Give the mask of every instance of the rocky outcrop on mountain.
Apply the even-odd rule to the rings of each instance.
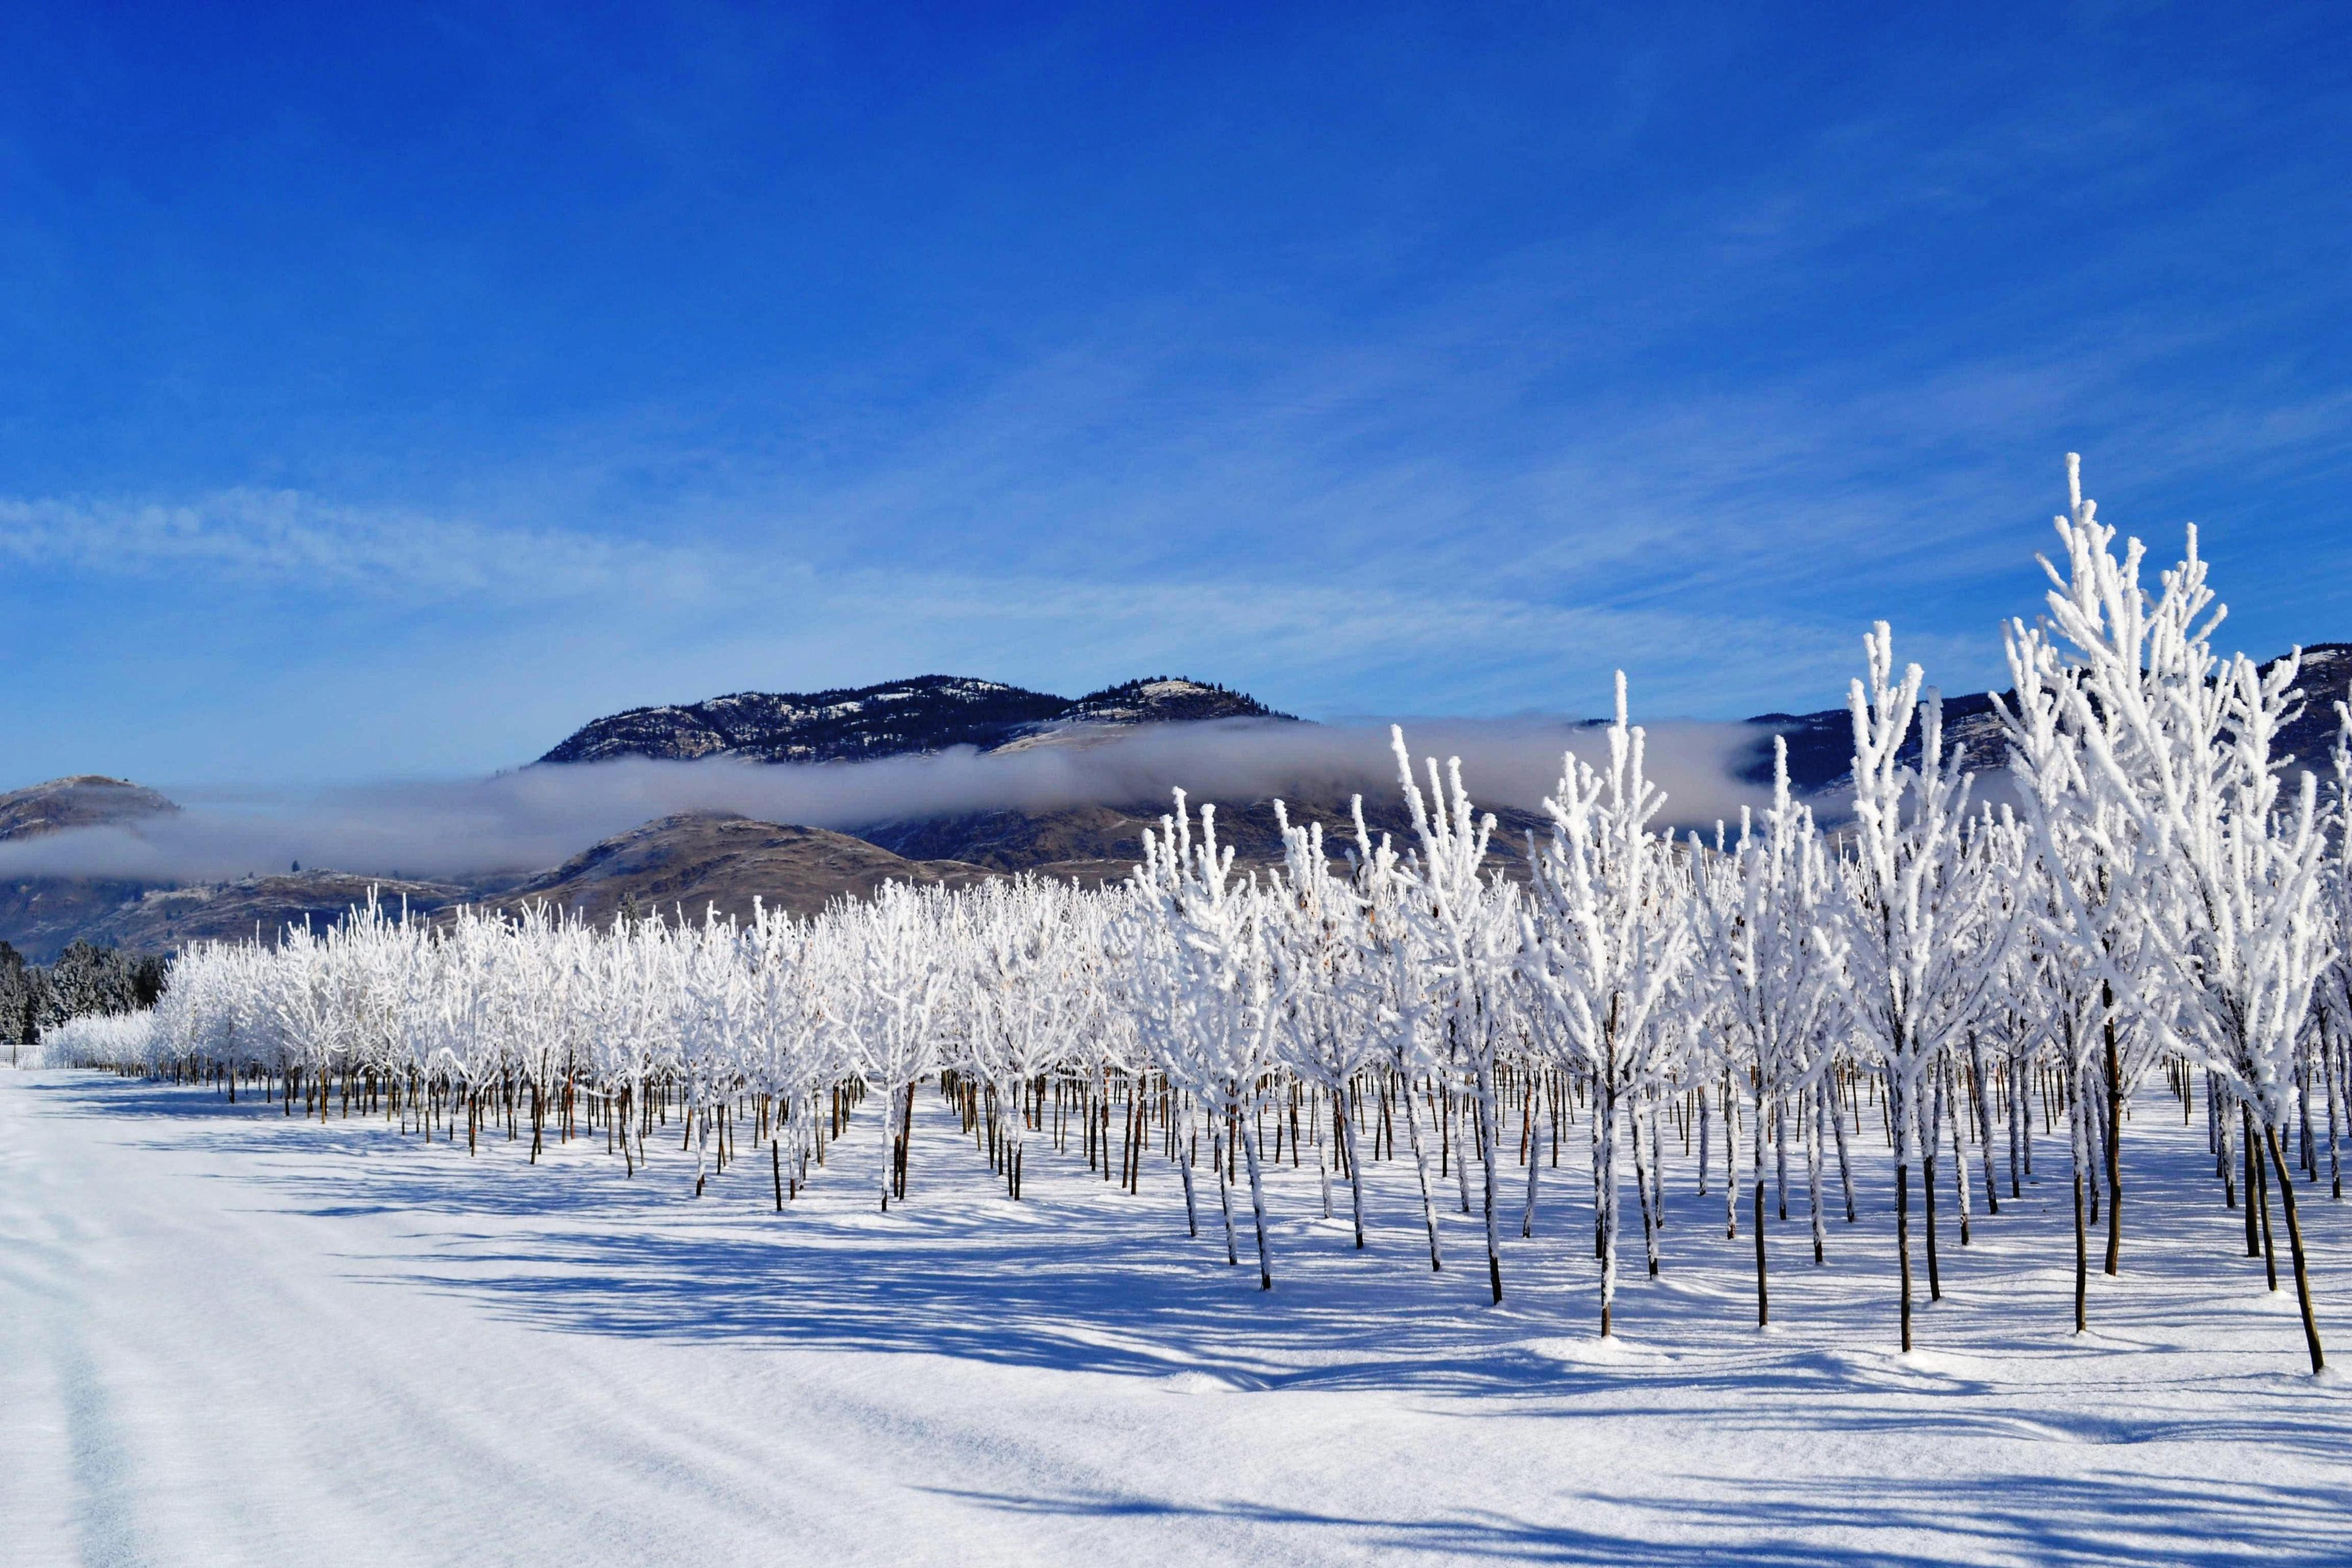
[[[590,762],[631,757],[678,761],[725,755],[761,762],[842,761],[935,752],[961,745],[985,749],[1102,734],[1113,727],[1235,717],[1286,718],[1241,693],[1170,676],[1129,682],[1074,700],[992,682],[959,677],[929,675],[879,685],[803,694],[740,693],[688,705],[633,709],[591,722],[541,758],[541,764]]]
[[[1295,716],[1272,710],[1246,695],[1224,687],[1173,677],[1157,677],[1121,684],[1077,699],[1051,719],[1021,727],[985,749],[1009,753],[1036,747],[1093,745],[1147,725],[1223,721],[1297,722]]]
[[[1238,718],[1291,719],[1293,716],[1276,712],[1247,695],[1218,685],[1200,683],[1181,677],[1157,676],[1125,683],[1095,692],[1070,703],[1055,722],[1126,725],[1164,722],[1195,722]]]
[[[989,746],[1022,727],[1057,716],[1068,706],[1066,699],[997,683],[938,674],[878,685],[805,694],[740,693],[688,705],[635,709],[593,721],[540,758],[541,763],[577,763],[631,757],[681,760],[725,755],[770,763],[854,760],[940,750],[957,745]]]

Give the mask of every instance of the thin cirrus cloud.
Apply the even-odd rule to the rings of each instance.
[[[185,501],[0,497],[0,553],[24,563],[99,575],[194,572],[218,581],[361,592],[409,601],[473,598],[501,603],[611,593],[624,589],[657,597],[706,588],[709,563],[687,551],[572,530],[486,527],[409,509],[341,504],[299,491],[231,488]]]

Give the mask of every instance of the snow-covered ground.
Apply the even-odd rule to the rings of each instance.
[[[936,1097],[921,1100],[909,1205],[874,1213],[871,1113],[801,1204],[774,1215],[764,1153],[690,1201],[690,1163],[673,1152],[630,1181],[597,1140],[527,1168],[520,1145],[425,1145],[375,1121],[288,1122],[275,1106],[89,1073],[0,1071],[0,1559],[9,1563],[808,1563],[1528,1561],[1634,1563],[2352,1561],[2352,1387],[2308,1376],[2290,1291],[2270,1296],[2204,1166],[2202,1134],[2160,1096],[2141,1103],[2126,1142],[2126,1275],[2094,1282],[2092,1333],[2074,1337],[2063,1143],[2043,1143],[2043,1182],[1946,1254],[1946,1301],[1921,1314],[1922,1351],[1897,1355],[1882,1154],[1870,1150],[1862,1224],[1832,1223],[1830,1266],[1811,1265],[1800,1201],[1776,1236],[1775,1330],[1754,1329],[1749,1239],[1725,1240],[1719,1196],[1699,1201],[1679,1156],[1664,1278],[1626,1281],[1613,1348],[1592,1340],[1597,1291],[1581,1181],[1549,1172],[1535,1240],[1508,1243],[1506,1305],[1488,1307],[1473,1221],[1449,1215],[1447,1270],[1428,1271],[1406,1161],[1377,1168],[1371,1252],[1320,1216],[1312,1169],[1276,1178],[1276,1290],[1223,1264],[1222,1239],[1187,1240],[1174,1171],[1155,1162],[1132,1197],[1089,1177],[1081,1160],[1032,1150],[1025,1202],[1006,1202]],[[2352,1217],[2306,1188],[2323,1326],[2352,1357]]]

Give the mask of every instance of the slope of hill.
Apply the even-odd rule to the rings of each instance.
[[[858,838],[815,829],[763,822],[730,813],[698,811],[659,819],[604,841],[558,867],[520,883],[495,902],[509,906],[540,902],[593,921],[608,920],[628,902],[646,912],[681,913],[695,921],[714,904],[722,915],[750,916],[755,900],[801,915],[814,914],[837,896],[868,897],[884,880],[964,885],[992,874],[982,867],[939,860],[910,860]]]
[[[373,895],[387,911],[429,914],[474,895],[464,884],[309,870],[297,873],[244,878],[229,883],[143,888],[75,933],[99,944],[158,954],[202,941],[274,940],[289,926],[331,927]]]
[[[2283,729],[2280,748],[2292,755],[2299,766],[2318,768],[2326,779],[2340,721],[2336,705],[2352,695],[2352,643],[2330,643],[2305,647],[2295,686],[2305,704],[2302,714]],[[2274,668],[2279,661],[2273,660],[2263,665],[2265,674]]]
[[[157,815],[177,812],[181,808],[163,794],[121,779],[96,775],[65,777],[0,794],[0,841],[21,839],[71,830],[121,824]]]
[[[1041,811],[999,810],[877,824],[859,829],[857,836],[907,856],[968,862],[1002,873],[1034,871],[1087,883],[1120,880],[1141,860],[1143,831],[1159,830],[1167,805],[1091,804]],[[1245,868],[1279,864],[1285,853],[1272,799],[1219,802],[1215,819],[1220,845],[1234,849],[1236,865]],[[1293,825],[1322,824],[1327,855],[1339,861],[1355,843],[1352,819],[1345,798],[1292,799],[1284,802]],[[1495,862],[1515,877],[1523,872],[1526,833],[1549,834],[1549,820],[1508,808],[1496,808],[1497,825],[1491,847]],[[1386,833],[1402,847],[1417,847],[1410,818],[1402,803],[1383,793],[1364,800],[1365,824],[1376,840]]]
[[[741,693],[694,704],[634,709],[592,721],[539,758],[541,764],[590,762],[628,757],[679,761],[722,755],[771,763],[852,760],[933,752],[965,744],[985,749],[1091,732],[1087,727],[1238,717],[1286,718],[1244,695],[1209,685],[1165,676],[1126,683],[1073,700],[997,683],[937,674],[878,685],[805,694]]]

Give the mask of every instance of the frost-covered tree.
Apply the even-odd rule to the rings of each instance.
[[[2282,800],[2278,735],[2295,712],[2299,653],[2263,670],[2242,653],[2221,657],[2210,642],[2223,617],[2190,528],[2185,555],[2152,593],[2141,581],[2145,548],[2134,538],[2117,554],[2115,533],[2081,493],[2078,461],[2069,455],[2071,514],[2056,520],[2064,564],[2044,563],[2053,584],[2047,597],[2053,646],[2063,658],[2050,685],[2080,752],[2081,789],[2130,834],[2150,958],[2146,980],[2110,964],[2103,977],[2142,1023],[2231,1091],[2249,1113],[2278,1180],[2313,1369],[2324,1365],[2294,1192],[2280,1146],[2315,984],[2334,957],[2321,904],[2326,846],[2319,828],[2315,773],[2304,771],[2295,799]],[[2075,926],[2095,932],[2097,921],[2076,899]]]
[[[1484,1185],[1484,1217],[1492,1301],[1502,1301],[1497,1155],[1496,1066],[1507,1041],[1520,956],[1519,895],[1515,886],[1486,872],[1486,862],[1496,818],[1475,813],[1464,784],[1458,758],[1449,759],[1443,776],[1434,758],[1427,759],[1428,794],[1419,788],[1401,727],[1391,727],[1391,746],[1421,851],[1412,868],[1417,883],[1409,907],[1420,929],[1420,944],[1431,961],[1429,1001],[1444,1060],[1466,1079],[1475,1102],[1475,1123]]]
[[[1145,988],[1165,1015],[1168,1070],[1189,1090],[1217,1106],[1213,1133],[1237,1140],[1247,1167],[1262,1289],[1273,1288],[1257,1122],[1275,1058],[1276,1032],[1286,998],[1274,963],[1265,895],[1250,878],[1234,874],[1234,849],[1217,844],[1213,804],[1200,807],[1200,835],[1196,841],[1182,791],[1177,790],[1176,810],[1144,838],[1145,857],[1133,883],[1154,931],[1139,954],[1148,968]]]
[[[1372,1025],[1384,1040],[1386,1062],[1407,1127],[1409,1148],[1413,1161],[1433,1271],[1443,1271],[1442,1250],[1420,1108],[1425,1086],[1442,1069],[1434,1046],[1440,1028],[1428,981],[1431,967],[1424,950],[1430,924],[1417,919],[1417,877],[1386,834],[1375,841],[1365,822],[1360,796],[1350,800],[1356,848],[1355,879],[1365,914],[1363,977],[1371,988]]]
[[[1698,901],[1707,964],[1703,976],[1719,1008],[1733,1061],[1750,1084],[1753,1155],[1752,1211],[1759,1324],[1769,1322],[1766,1238],[1766,1129],[1772,1117],[1804,1116],[1804,1108],[1834,1059],[1844,977],[1842,928],[1828,917],[1839,891],[1811,809],[1795,800],[1790,786],[1785,737],[1774,737],[1774,796],[1759,822],[1743,810],[1740,833],[1716,887],[1721,895]],[[1821,1252],[1818,1145],[1813,1145],[1812,1160],[1816,1260]],[[1695,861],[1705,853],[1694,836],[1690,851]]]
[[[1274,805],[1286,855],[1283,868],[1269,883],[1267,913],[1272,958],[1284,976],[1287,1000],[1278,1018],[1278,1049],[1292,1071],[1328,1100],[1337,1153],[1348,1174],[1356,1247],[1366,1246],[1362,1167],[1348,1099],[1349,1088],[1381,1045],[1376,1025],[1382,976],[1370,968],[1366,897],[1355,880],[1334,873],[1319,823],[1292,824],[1283,801]],[[1327,1217],[1329,1207],[1328,1166],[1324,1183]]]
[[[1940,698],[1922,692],[1923,674],[1916,664],[1894,679],[1892,631],[1881,622],[1865,639],[1867,678],[1852,683],[1850,701],[1855,747],[1853,852],[1845,866],[1846,948],[1854,984],[1853,1019],[1884,1067],[1894,1141],[1902,1348],[1912,1349],[1914,1293],[1910,1228],[1910,1177],[1922,1131],[1918,1092],[1927,1071],[1984,1016],[2005,957],[2009,929],[1998,921],[1993,880],[1964,831],[1970,788],[1960,748],[1944,746]],[[1904,747],[1916,726],[1920,735],[1916,764],[1904,761]]]
[[[1564,1038],[1591,1076],[1597,1121],[1597,1194],[1601,1245],[1601,1334],[1611,1334],[1618,1264],[1618,1126],[1622,1107],[1666,1082],[1685,1034],[1682,991],[1696,946],[1686,874],[1666,841],[1650,828],[1665,798],[1646,776],[1644,732],[1629,723],[1624,676],[1617,677],[1615,720],[1607,732],[1608,767],[1599,770],[1569,752],[1555,792],[1543,803],[1554,824],[1550,841],[1538,852],[1531,842],[1536,896],[1526,918],[1527,965]],[[1654,1269],[1655,1223],[1647,1228]],[[1633,1128],[1638,1159],[1641,1127]]]

